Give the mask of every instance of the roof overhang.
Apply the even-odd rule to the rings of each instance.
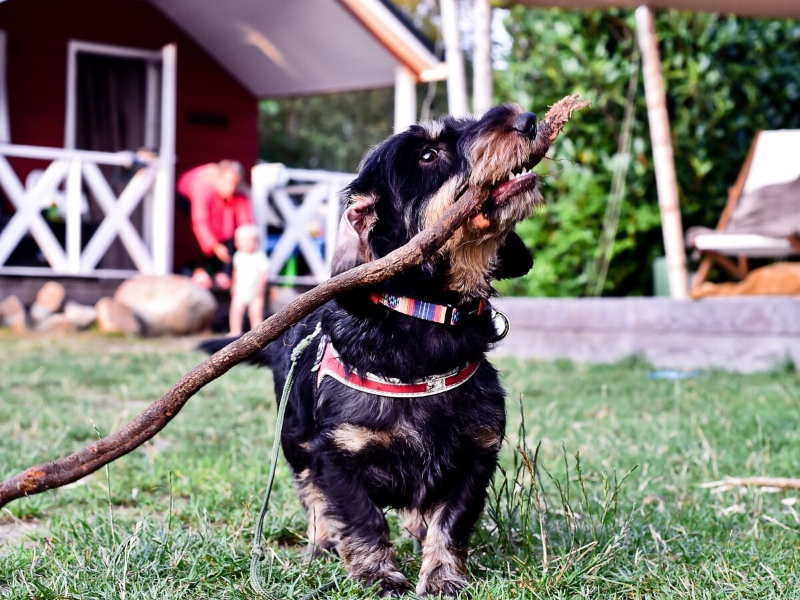
[[[398,67],[405,67],[419,82],[443,79],[447,76],[443,64],[403,21],[380,0],[227,0],[223,2],[198,2],[194,0],[148,0],[190,36],[257,97],[270,97],[313,94],[393,86]]]
[[[673,9],[689,11],[731,14],[753,17],[800,18],[800,1],[796,0],[652,0],[645,1],[639,0],[519,0],[520,4],[539,7],[559,7],[575,9],[604,9],[617,7],[634,9],[644,5],[659,9]]]

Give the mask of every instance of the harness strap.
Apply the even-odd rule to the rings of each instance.
[[[429,396],[453,389],[468,381],[474,374],[480,365],[479,361],[471,363],[464,368],[442,374],[430,376],[423,379],[411,382],[403,382],[394,378],[385,378],[369,373],[360,375],[348,370],[345,366],[332,344],[323,340],[324,350],[321,358],[314,368],[318,370],[317,377],[317,387],[325,376],[329,376],[350,388],[371,394],[389,397],[404,397],[409,398]]]

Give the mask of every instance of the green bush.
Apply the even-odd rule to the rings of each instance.
[[[595,255],[611,184],[612,164],[617,148],[635,43],[635,22],[630,10],[590,11],[539,10],[517,7],[511,10],[505,24],[513,40],[505,70],[496,72],[496,92],[498,101],[515,101],[540,113],[564,95],[576,92],[593,100],[593,107],[575,117],[555,149],[554,159],[541,166],[547,208],[517,228],[535,256],[536,266],[526,278],[502,284],[506,293],[574,296],[583,294]],[[658,14],[657,27],[667,94],[684,227],[695,225],[715,226],[753,137],[759,129],[800,128],[800,23],[665,11]],[[620,222],[604,293],[610,295],[649,294],[652,288],[651,260],[663,252],[658,205],[642,81],[637,93],[632,155]]]

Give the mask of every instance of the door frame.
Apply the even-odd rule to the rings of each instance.
[[[154,50],[74,40],[70,40],[68,46],[65,132],[64,147],[68,149],[75,149],[76,140],[77,102],[78,54],[82,52],[124,58],[131,58],[145,60],[147,65],[146,82],[145,146],[152,150],[156,150],[155,143],[158,121],[156,112],[159,106],[158,97],[159,89],[157,85],[159,78],[157,64],[161,64],[162,68],[166,68],[163,58],[163,50]]]

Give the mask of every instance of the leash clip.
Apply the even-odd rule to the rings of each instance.
[[[492,340],[492,342],[495,343],[500,341],[504,339],[508,334],[510,330],[510,324],[509,320],[505,314],[498,310],[492,308],[491,315],[492,321],[494,325],[498,320],[502,320],[503,328]],[[494,329],[498,330],[497,329],[496,324]]]

